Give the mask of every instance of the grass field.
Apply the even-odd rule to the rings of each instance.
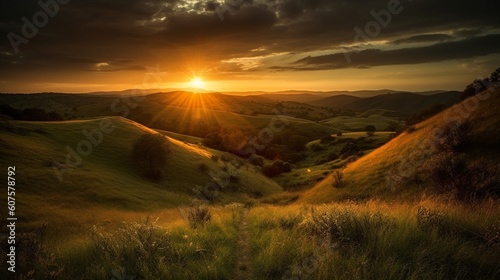
[[[394,124],[398,124],[402,125],[403,123],[399,117],[379,115],[370,115],[365,117],[363,116],[354,117],[346,116],[341,116],[328,119],[320,121],[321,124],[324,124],[338,129],[350,131],[364,131],[367,125],[371,125],[375,126],[377,130],[382,131],[386,129],[389,125]]]

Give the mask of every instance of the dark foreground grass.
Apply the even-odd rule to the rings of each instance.
[[[254,205],[248,216],[249,241],[252,279],[498,279],[500,275],[500,204],[493,202],[472,206],[427,200],[416,203],[392,203],[377,201],[362,203],[343,203],[323,205],[307,205],[293,204],[286,206]],[[226,206],[208,207],[211,219],[205,219],[206,215],[200,216],[200,223],[174,222],[166,224],[151,218],[133,222],[100,224],[90,228],[79,236],[70,238],[59,237],[60,243],[46,237],[44,228],[18,235],[18,279],[234,279],[236,262],[239,256],[238,247],[239,226],[244,208],[240,203]]]
[[[17,275],[19,279],[145,279],[233,279],[236,254],[235,250],[238,236],[238,224],[241,217],[242,207],[237,204],[224,207],[211,207],[212,217],[209,223],[193,228],[186,224],[172,227],[160,225],[154,220],[148,218],[135,222],[125,222],[120,226],[113,228],[95,226],[76,240],[58,245],[44,243],[43,228],[39,231],[33,231],[30,236],[21,237],[23,243],[30,247],[20,249],[20,258],[30,260],[20,264]]]

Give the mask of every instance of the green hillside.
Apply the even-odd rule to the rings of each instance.
[[[214,180],[226,180],[232,167],[234,179],[214,198],[214,202],[235,201],[241,200],[256,193],[263,195],[279,192],[281,188],[276,183],[265,177],[241,160],[236,164],[238,168],[233,167],[231,155],[224,155],[225,160],[214,161],[211,157],[214,153],[222,158],[223,152],[209,151],[201,147],[169,138],[171,149],[165,173],[165,178],[157,184],[145,179],[137,165],[131,159],[132,143],[145,133],[158,133],[150,129],[121,117],[109,117],[92,119],[57,122],[24,122],[20,121],[4,122],[0,126],[1,164],[3,169],[10,165],[16,165],[16,179],[19,217],[26,221],[25,225],[52,222],[57,224],[72,223],[85,223],[92,219],[99,219],[102,211],[118,211],[127,212],[156,211],[189,203],[194,197],[193,189],[197,186],[204,186]],[[102,132],[102,142],[96,141],[88,155],[82,143],[89,143],[82,130],[92,131],[101,128],[114,128],[110,133]],[[80,165],[74,153],[68,157],[68,148],[74,151],[81,157]]]

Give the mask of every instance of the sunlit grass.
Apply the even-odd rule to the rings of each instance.
[[[250,214],[254,266],[258,268],[256,277],[260,279],[289,279],[293,277],[313,279],[493,279],[500,271],[500,267],[494,259],[500,255],[500,245],[492,245],[488,238],[490,231],[499,225],[500,207],[494,203],[479,206],[475,208],[426,200],[419,203],[408,203],[390,204],[378,201],[371,201],[361,204],[346,203],[317,206],[296,205],[284,207],[269,206],[253,209]],[[420,209],[427,209],[432,213],[439,213],[443,219],[431,219],[426,216],[418,215]],[[429,219],[429,227],[421,221]]]

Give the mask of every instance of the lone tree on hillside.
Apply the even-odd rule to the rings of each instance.
[[[170,152],[170,144],[168,140],[163,135],[159,134],[144,134],[134,143],[133,148],[132,155],[133,159],[141,165],[146,167],[146,176],[150,179],[158,181],[162,179],[164,175],[163,171],[166,165],[168,156]]]
[[[368,136],[373,136],[376,130],[376,127],[372,125],[367,125],[365,128],[366,132]]]

